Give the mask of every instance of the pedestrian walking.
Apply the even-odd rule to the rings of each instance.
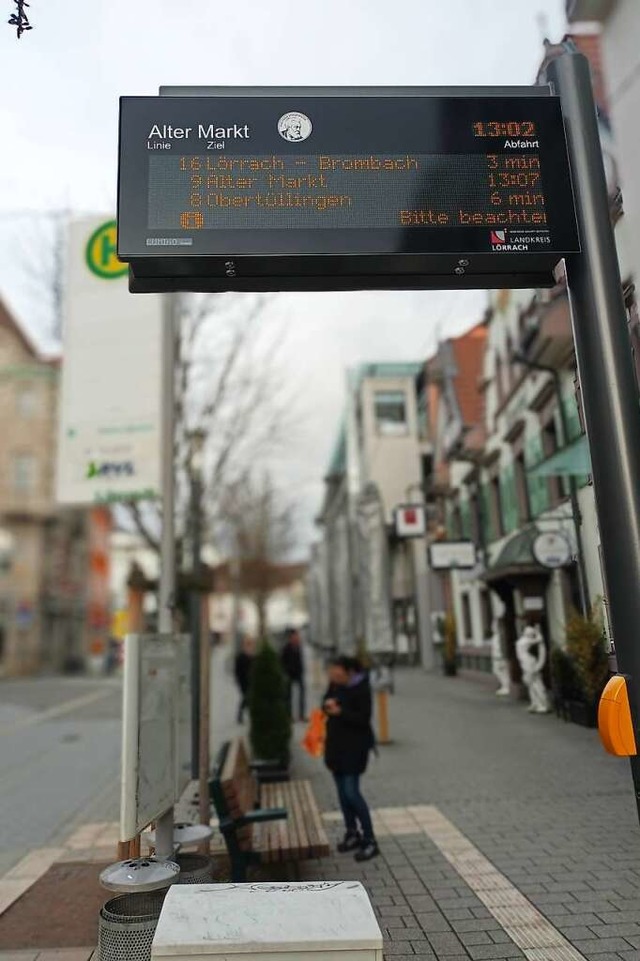
[[[241,650],[236,656],[234,666],[234,672],[235,678],[240,694],[240,699],[237,717],[237,722],[242,725],[244,717],[244,712],[247,706],[247,698],[249,690],[251,669],[255,655],[255,645],[253,641],[249,636],[243,639]]]
[[[360,790],[360,779],[366,770],[370,752],[374,749],[375,740],[371,723],[372,711],[371,689],[368,676],[357,659],[341,656],[332,660],[329,669],[329,686],[323,701],[323,708],[327,716],[325,750],[325,763],[333,775],[345,824],[345,836],[338,846],[339,853],[355,852],[355,859],[360,862],[370,860],[379,854],[368,805]]]
[[[286,642],[281,653],[281,663],[288,681],[289,695],[289,707],[291,716],[293,717],[293,690],[294,686],[298,688],[298,716],[300,721],[306,721],[306,697],[304,673],[304,664],[301,639],[300,633],[295,629],[288,629]]]

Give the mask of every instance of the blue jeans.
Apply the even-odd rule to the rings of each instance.
[[[375,838],[369,808],[360,791],[360,774],[334,774],[334,779],[336,784],[340,806],[342,811],[347,833],[354,834],[358,832],[358,823],[365,842],[371,841]]]

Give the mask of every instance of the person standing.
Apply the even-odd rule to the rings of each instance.
[[[253,640],[246,636],[243,640],[241,649],[236,656],[234,666],[234,675],[240,694],[240,700],[237,717],[238,724],[243,724],[244,712],[247,706],[247,698],[249,690],[251,669],[255,654],[255,646]]]
[[[323,700],[323,708],[327,716],[325,750],[325,764],[333,775],[345,824],[345,835],[337,847],[340,853],[355,852],[355,859],[360,862],[370,860],[380,853],[375,837],[369,807],[360,790],[360,779],[367,767],[370,751],[374,749],[375,740],[371,723],[372,711],[372,696],[368,676],[356,658],[341,656],[332,660],[329,669],[329,687]]]
[[[288,680],[289,694],[289,710],[293,717],[293,687],[298,686],[298,716],[300,721],[306,720],[306,698],[304,674],[304,665],[300,633],[294,628],[287,631],[288,638],[281,653],[281,661],[283,669]]]

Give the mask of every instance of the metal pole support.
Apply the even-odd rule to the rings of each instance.
[[[607,190],[588,62],[581,54],[565,53],[550,64],[548,75],[561,101],[574,188],[582,252],[568,257],[566,266],[576,351],[587,433],[590,443],[592,470],[612,628],[620,671],[629,676],[629,692],[637,742],[640,734],[640,644],[636,638],[640,618],[640,412]],[[630,759],[640,814],[640,758]]]
[[[196,780],[199,775],[200,753],[200,723],[201,701],[200,683],[201,669],[201,623],[202,619],[201,568],[201,510],[202,490],[200,478],[195,476],[192,466],[190,515],[192,539],[192,548],[191,569],[193,580],[189,602],[190,613],[192,709],[191,713],[192,733],[191,741],[192,759],[192,779]]]
[[[174,397],[175,393],[176,316],[174,295],[166,295],[165,300],[166,310],[163,319],[162,346],[162,466],[161,470],[162,484],[162,518],[160,575],[158,609],[158,629],[160,633],[171,633],[174,625],[175,581],[174,471],[175,425]],[[163,859],[171,859],[174,852],[174,841],[173,808],[169,808],[156,822],[156,856]]]

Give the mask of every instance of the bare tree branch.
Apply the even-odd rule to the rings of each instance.
[[[158,535],[153,533],[153,525],[148,517],[144,517],[140,503],[136,502],[131,502],[126,505],[128,509],[128,514],[133,524],[135,531],[141,536],[148,547],[157,552],[160,552],[160,541]],[[160,512],[156,509],[156,530],[159,530],[160,520]]]
[[[220,518],[227,505],[227,491],[239,485],[261,459],[268,460],[282,443],[290,427],[290,404],[283,387],[285,380],[277,360],[283,334],[264,318],[269,296],[213,295],[184,295],[179,302],[180,323],[176,353],[175,384],[176,395],[175,406],[176,531],[178,539],[184,540],[188,525],[189,495],[191,480],[191,432],[197,430],[205,435],[205,520],[207,532],[214,538],[221,531]],[[131,523],[151,546],[157,517],[130,508]]]

